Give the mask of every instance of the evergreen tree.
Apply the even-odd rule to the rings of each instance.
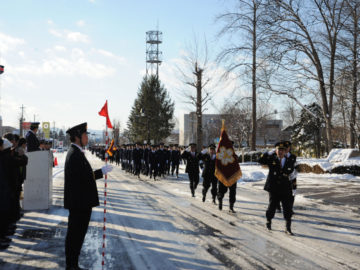
[[[292,140],[295,145],[299,145],[304,149],[308,149],[310,148],[315,150],[315,154],[318,159],[321,154],[321,143],[325,141],[322,140],[321,131],[325,124],[325,119],[324,119],[321,107],[316,103],[313,103],[309,105],[305,105],[305,107],[318,117],[316,118],[307,111],[308,110],[302,109],[301,112],[300,119],[293,125],[286,128],[287,131],[291,131],[292,135]]]
[[[138,141],[142,142],[146,140],[148,142],[152,140],[157,143],[169,136],[174,126],[172,121],[174,110],[174,104],[171,100],[167,92],[167,91],[156,76],[152,75],[144,78],[138,91],[138,95],[131,110],[128,122],[128,128],[131,138],[134,142]]]

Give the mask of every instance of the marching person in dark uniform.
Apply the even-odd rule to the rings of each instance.
[[[174,176],[174,172],[176,168],[176,177],[178,178],[179,169],[179,165],[181,156],[181,154],[178,147],[178,144],[175,144],[171,153],[171,172],[172,176]]]
[[[143,156],[143,149],[139,147],[141,146],[140,143],[136,143],[135,146],[135,148],[133,150],[133,155],[132,153],[134,165],[134,174],[140,178],[141,165],[141,161]]]
[[[217,186],[218,180],[215,175],[215,167],[216,155],[215,148],[216,148],[214,144],[210,144],[209,147],[209,152],[205,149],[201,152],[200,157],[204,164],[204,168],[202,172],[203,182],[203,188],[202,192],[203,196],[202,201],[205,202],[208,189],[212,186],[211,190],[212,198],[213,203],[216,204]]]
[[[158,177],[165,176],[166,160],[166,150],[164,148],[164,143],[160,143],[159,149],[157,151],[158,165]]]
[[[293,173],[289,175],[289,178],[291,182],[292,189],[291,204],[292,214],[294,214],[293,209],[294,202],[296,193],[297,185],[297,181],[296,176],[297,178],[296,163],[296,155],[295,155],[289,151],[291,151],[291,142],[289,141],[285,141],[285,148],[286,146],[285,153],[286,157],[294,162],[295,166]]]
[[[172,149],[172,145],[168,146],[165,146],[166,159],[165,164],[165,172],[164,174],[170,175],[171,161],[171,155]]]
[[[27,142],[27,151],[29,152],[42,150],[38,147],[40,147],[40,143],[36,136],[40,122],[32,122],[30,126],[30,130],[27,133],[25,137]]]
[[[268,152],[263,154],[259,159],[259,163],[264,165],[268,165],[269,169],[269,173],[265,184],[264,189],[269,192],[269,203],[268,208],[266,212],[267,223],[266,224],[268,230],[271,230],[271,222],[276,210],[276,207],[280,200],[282,205],[284,218],[286,221],[286,228],[285,232],[292,235],[291,226],[292,207],[291,204],[292,190],[292,186],[289,177],[293,172],[296,160],[296,158],[288,158],[285,154],[285,149],[287,148],[284,142],[279,142],[275,144],[276,152]]]
[[[107,165],[98,170],[93,171],[90,164],[86,158],[83,149],[88,143],[87,123],[83,123],[69,129],[66,133],[70,135],[71,146],[67,154],[65,164],[64,204],[64,208],[69,209],[68,226],[65,244],[66,268],[68,270],[83,269],[78,266],[78,260],[80,252],[87,230],[91,215],[92,208],[99,205],[99,201],[97,188],[95,180],[101,178],[106,174],[112,170],[111,165]]]
[[[143,153],[144,167],[145,165],[144,170],[144,175],[148,176],[149,174],[149,154],[151,150],[151,148],[149,144],[150,143],[147,143]]]
[[[190,144],[190,149],[186,149],[181,155],[181,157],[186,159],[187,160],[185,172],[189,174],[188,175],[190,183],[190,188],[192,196],[193,197],[195,197],[195,191],[199,182],[199,154],[196,150],[196,146],[195,142]]]
[[[158,154],[156,150],[156,146],[154,145],[151,146],[151,151],[149,152],[148,157],[149,169],[150,179],[151,179],[153,175],[154,179],[155,181],[158,174],[158,166],[159,162],[158,158]]]

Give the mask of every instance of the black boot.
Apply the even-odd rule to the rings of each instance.
[[[294,235],[291,230],[291,220],[287,220],[286,223],[286,228],[285,233],[290,235]]]
[[[233,207],[233,204],[230,204],[230,207],[229,212],[233,213],[237,213],[236,212]]]
[[[222,210],[222,200],[219,199],[219,210]]]
[[[212,201],[214,205],[215,204],[216,206],[216,198],[214,196]]]
[[[269,220],[266,222],[266,226],[269,231],[271,231],[271,220]]]
[[[202,201],[203,202],[205,202],[206,198],[203,194]]]

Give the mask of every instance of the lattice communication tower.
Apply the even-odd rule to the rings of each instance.
[[[159,46],[162,42],[162,32],[158,31],[147,31],[146,34],[146,76],[155,74],[158,78],[159,65],[161,65],[162,61],[162,53],[163,52],[159,51]]]

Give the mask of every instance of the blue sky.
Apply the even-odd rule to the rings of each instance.
[[[55,122],[56,127],[65,128],[86,121],[90,129],[102,129],[105,125],[105,119],[97,115],[107,98],[109,105],[110,119],[119,119],[124,128],[143,76],[145,72],[145,31],[155,30],[159,23],[159,30],[163,32],[163,43],[161,47],[164,62],[160,68],[160,78],[169,92],[176,105],[175,117],[179,117],[181,113],[189,111],[191,107],[183,103],[178,91],[182,86],[175,67],[188,45],[197,36],[206,35],[211,55],[216,56],[223,41],[216,41],[215,37],[220,25],[215,22],[215,17],[226,9],[231,8],[233,1],[213,0],[152,1],[96,0],[59,0],[55,1],[44,0],[0,1],[0,64],[5,65],[5,73],[0,76],[1,107],[0,111],[4,125],[17,126],[21,104],[25,106],[25,121],[37,120]],[[226,86],[216,98],[220,101],[234,89],[234,84]],[[208,110],[214,111],[215,107]]]

